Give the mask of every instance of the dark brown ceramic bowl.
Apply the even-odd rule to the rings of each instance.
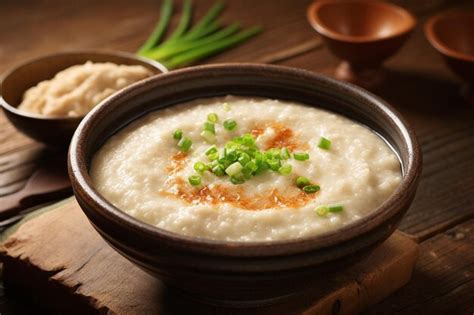
[[[14,126],[23,133],[32,138],[43,143],[54,146],[67,147],[74,132],[83,117],[50,117],[18,110],[17,107],[21,102],[24,92],[29,88],[44,80],[53,78],[56,73],[71,66],[84,63],[88,61],[97,62],[110,62],[118,64],[131,65],[141,65],[149,69],[156,74],[167,72],[167,70],[164,66],[157,62],[139,57],[128,53],[107,51],[80,51],[76,52],[65,52],[43,56],[26,62],[11,69],[2,76],[0,90],[1,95],[0,102],[7,117]]]
[[[355,83],[361,86],[371,88],[380,84],[383,78],[383,71],[381,71],[381,65],[383,61],[391,56],[400,48],[416,25],[416,21],[412,14],[400,7],[383,1],[357,0],[342,0],[338,1],[328,0],[317,0],[308,8],[307,17],[311,25],[322,37],[332,53],[343,60],[337,69],[335,75],[339,79]]]
[[[455,73],[466,82],[471,93],[469,96],[471,102],[474,104],[474,17],[474,11],[449,11],[441,13],[430,18],[425,25],[425,34],[428,40],[431,44],[443,57],[446,63],[451,69]]]
[[[168,284],[206,301],[236,304],[240,305],[267,302],[297,292],[317,283],[324,285],[324,278],[334,276],[332,272],[355,262],[392,234],[414,197],[421,169],[422,160],[419,146],[413,132],[396,112],[383,101],[360,88],[303,70],[276,66],[252,64],[225,64],[209,66],[202,66],[175,71],[148,79],[127,88],[107,100],[89,114],[81,123],[72,140],[69,153],[69,173],[77,200],[94,227],[111,246],[138,266],[158,277]],[[144,223],[126,214],[114,206],[96,191],[88,173],[91,159],[95,153],[109,137],[134,120],[149,112],[198,98],[217,96],[226,94],[258,96],[296,101],[337,112],[360,122],[375,130],[393,146],[399,155],[403,166],[403,180],[393,195],[371,214],[336,231],[309,238],[270,242],[237,242],[215,241],[179,235]],[[265,108],[254,109],[264,112]]]

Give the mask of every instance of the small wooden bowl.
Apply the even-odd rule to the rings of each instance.
[[[44,56],[26,62],[13,68],[5,73],[2,78],[0,88],[1,94],[0,103],[7,117],[14,126],[23,133],[36,140],[52,146],[64,147],[68,145],[73,134],[83,117],[49,117],[16,109],[21,102],[24,92],[29,88],[44,80],[53,78],[56,73],[71,66],[84,63],[88,61],[97,62],[110,62],[118,64],[131,65],[141,65],[149,69],[156,74],[167,72],[167,70],[164,66],[157,62],[138,57],[129,53],[101,51],[80,51],[78,52],[65,52]]]
[[[413,199],[421,171],[422,157],[415,135],[398,114],[379,98],[357,87],[303,70],[277,66],[249,64],[225,64],[219,65],[191,67],[151,78],[132,85],[104,101],[102,105],[86,116],[73,137],[69,151],[69,173],[76,198],[94,227],[111,246],[135,264],[171,285],[189,293],[202,301],[239,306],[257,305],[274,302],[280,298],[299,292],[318,283],[324,286],[325,278],[337,276],[337,271],[366,256],[374,248],[392,234]],[[335,231],[311,237],[271,242],[239,242],[217,241],[181,235],[147,224],[125,213],[106,200],[95,188],[89,174],[90,163],[94,154],[109,137],[128,124],[149,112],[198,98],[220,96],[228,94],[257,96],[295,101],[336,112],[358,121],[379,133],[396,149],[403,166],[403,179],[396,191],[378,208],[366,216]]]
[[[446,63],[451,69],[456,74],[466,82],[463,92],[464,95],[471,104],[474,104],[474,11],[449,11],[438,14],[432,17],[426,22],[424,30],[427,38],[431,44],[443,57]]]
[[[392,4],[384,2],[363,0],[343,0],[339,1],[325,0],[319,0],[310,5],[307,11],[307,18],[315,30],[322,36],[331,52],[343,60],[336,70],[335,74],[336,78],[357,84],[366,88],[374,88],[383,81],[384,73],[381,66],[382,62],[394,54],[406,40],[416,25],[416,21],[412,14],[402,8]]]

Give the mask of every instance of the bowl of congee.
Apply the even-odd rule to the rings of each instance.
[[[0,102],[6,116],[19,131],[36,140],[52,146],[67,146],[76,128],[83,117],[102,101],[114,93],[127,86],[154,75],[167,72],[166,68],[159,63],[124,52],[99,51],[74,51],[57,53],[43,56],[25,62],[10,69],[3,74],[0,87],[1,95]]]
[[[300,69],[256,64],[222,64],[177,70],[139,82],[115,94],[93,110],[81,123],[72,140],[69,153],[69,173],[77,201],[97,231],[118,252],[171,287],[206,302],[236,305],[255,305],[272,302],[303,290],[312,285],[324,284],[325,278],[337,276],[337,272],[363,258],[392,234],[413,200],[421,170],[422,157],[415,135],[400,115],[381,99],[358,87]]]

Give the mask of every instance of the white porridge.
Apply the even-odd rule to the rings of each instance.
[[[84,64],[72,66],[57,73],[54,78],[40,82],[35,86],[30,88],[24,93],[22,101],[18,107],[21,110],[48,116],[60,116],[77,117],[86,115],[91,109],[107,97],[119,90],[133,83],[149,77],[153,74],[149,69],[139,65],[118,65],[110,62],[104,63],[93,63],[89,61]]]
[[[383,140],[371,130],[340,115],[297,103],[259,98],[228,96],[197,100],[151,113],[137,120],[110,138],[93,158],[90,173],[96,188],[110,202],[130,215],[155,226],[184,235],[220,240],[243,241],[263,241],[280,240],[311,236],[339,228],[370,213],[392,194],[401,181],[401,170],[398,158]]]

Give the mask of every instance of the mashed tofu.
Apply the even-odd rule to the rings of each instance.
[[[378,207],[394,192],[402,178],[399,160],[389,146],[376,134],[364,126],[337,114],[293,102],[259,98],[226,96],[217,98],[200,99],[151,113],[137,120],[110,138],[93,158],[90,174],[97,190],[110,202],[133,217],[160,228],[185,235],[217,240],[240,241],[272,241],[312,236],[337,229],[368,214]],[[195,187],[189,183],[189,177],[197,174],[193,166],[198,162],[209,163],[206,152],[211,145],[201,135],[203,124],[211,112],[217,114],[219,119],[215,126],[215,145],[221,148],[236,136],[252,134],[258,147],[262,150],[286,147],[291,153],[306,152],[310,158],[302,161],[292,158],[282,161],[286,165],[291,165],[291,173],[286,175],[273,171],[267,171],[238,184],[230,182],[229,176],[217,176],[209,170],[200,175],[201,183]],[[184,136],[193,141],[189,152],[181,152],[172,134],[177,130],[182,130]],[[321,189],[315,193],[306,193],[294,183],[299,176],[304,176]],[[316,208],[335,204],[343,206],[343,211],[318,214]],[[232,132],[224,128],[223,120],[234,119],[238,125]],[[318,145],[321,136],[331,140],[330,150],[321,149]]]
[[[61,116],[78,117],[86,115],[90,110],[104,99],[119,90],[133,83],[148,77],[152,75],[152,72],[143,66],[136,65],[132,66],[126,65],[119,65],[111,63],[93,63],[89,61],[82,65],[75,65],[57,73],[53,79],[43,81],[27,90],[24,94],[23,99],[18,108],[25,111],[48,116]]]

